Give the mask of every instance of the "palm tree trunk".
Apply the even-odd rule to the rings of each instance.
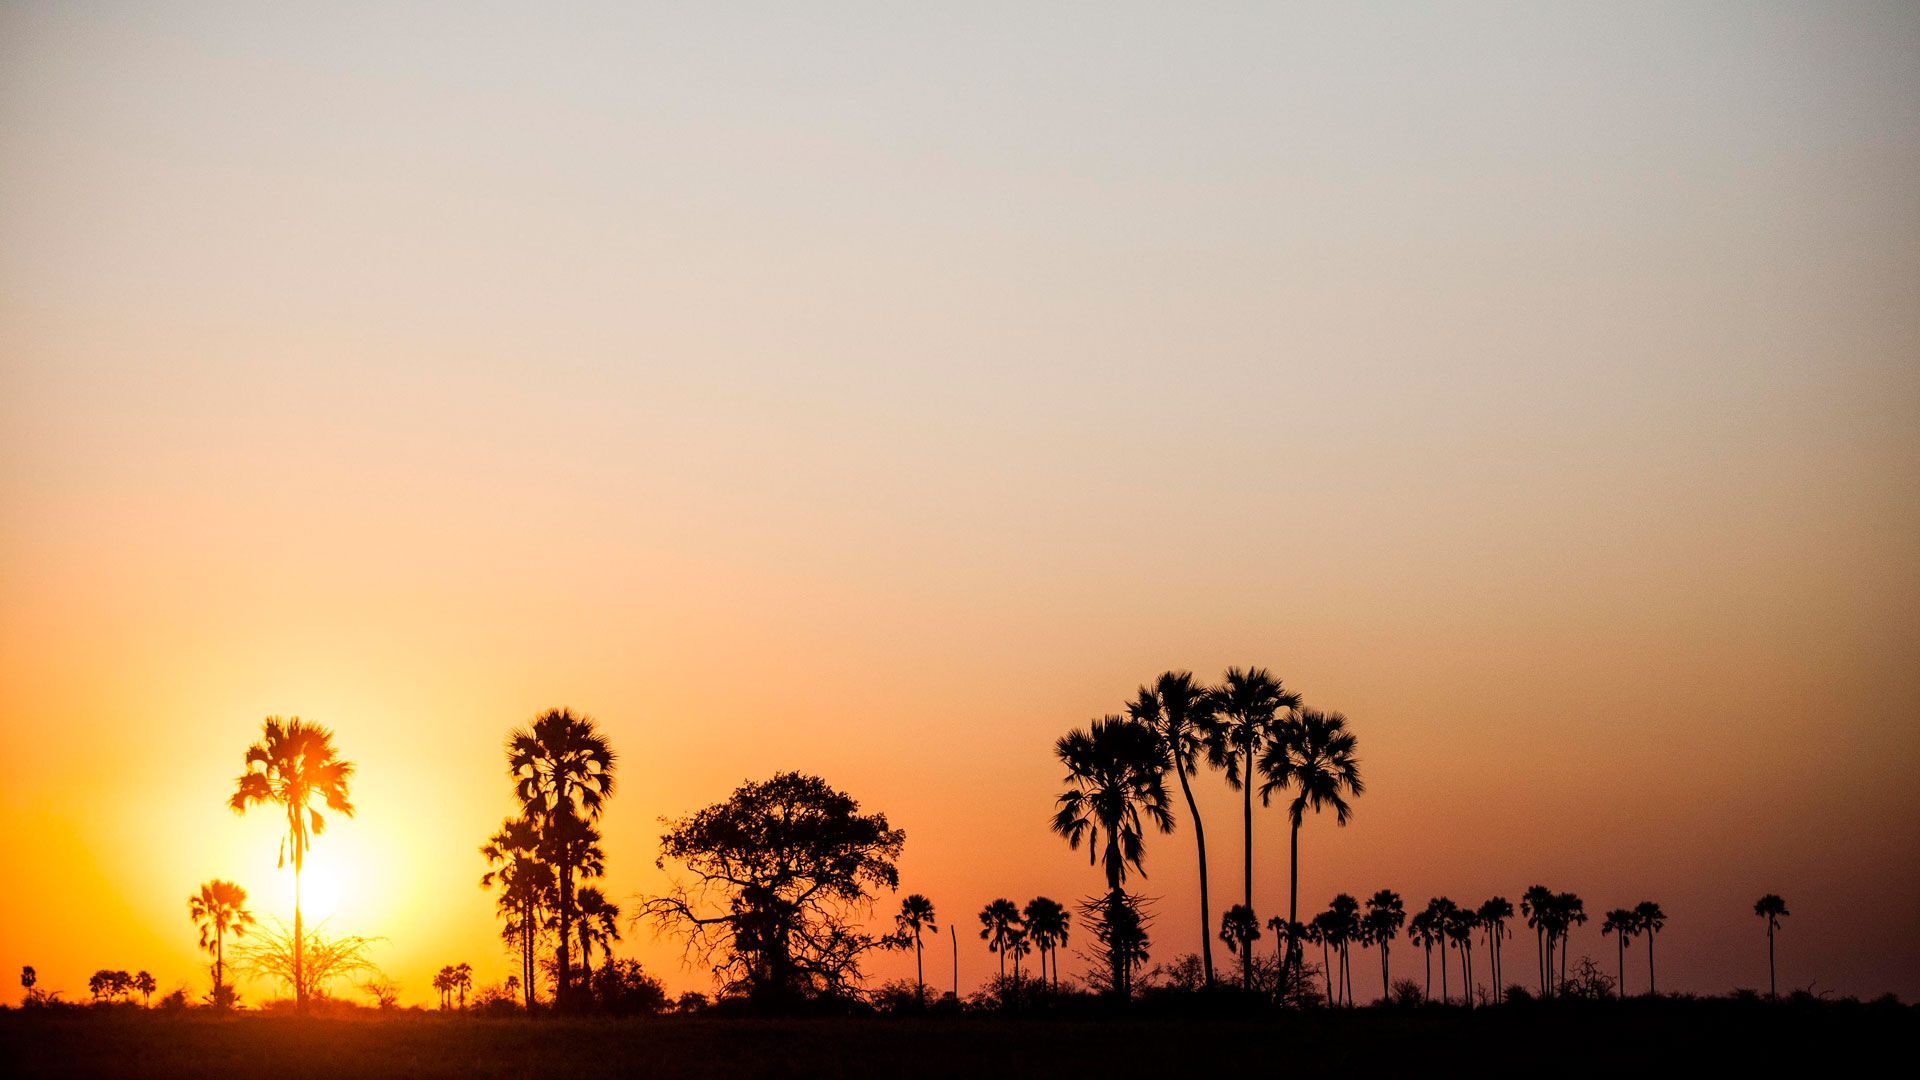
[[[957,952],[957,932],[954,926],[949,924],[949,935],[952,947],[952,953],[954,994],[957,1006],[959,1004],[958,993]]]
[[[1388,968],[1388,945],[1383,936],[1380,947],[1382,968],[1382,984],[1383,988],[1382,1001],[1390,1003],[1391,999],[1391,986]]]
[[[1337,1004],[1338,999],[1335,992],[1333,970],[1327,943],[1323,938],[1323,974],[1328,985],[1327,995],[1330,1003]]]
[[[294,970],[297,1012],[304,1015],[307,1010],[306,989],[303,968],[303,926],[300,902],[300,887],[301,867],[296,859],[295,919],[294,930]]]
[[[1243,792],[1244,876],[1244,903],[1249,913],[1253,912],[1252,895],[1253,859],[1252,827],[1253,819],[1251,803],[1253,771],[1252,738],[1248,738],[1245,768],[1242,787]],[[1252,990],[1251,951],[1250,942],[1243,953],[1243,987],[1248,990]]]
[[[1288,921],[1290,929],[1298,923],[1297,912],[1298,877],[1298,833],[1301,822],[1298,814],[1293,814],[1291,822],[1289,910]],[[1283,975],[1290,974],[1299,967],[1299,944],[1290,933],[1287,962],[1283,967]]]
[[[1657,996],[1654,978],[1654,962],[1653,951],[1655,932],[1649,928],[1648,935],[1649,988],[1649,998]]]
[[[1448,944],[1443,937],[1442,944],[1442,1000],[1444,1005],[1449,1002],[1448,991],[1447,956]]]
[[[571,1005],[571,970],[569,944],[573,899],[573,884],[570,866],[561,866],[560,871],[561,888],[560,903],[560,933],[556,953],[557,975],[554,995],[556,1012],[565,1012]]]
[[[922,951],[920,933],[916,925],[914,937],[916,956],[916,972],[917,998],[920,1008],[924,1011],[924,978],[922,962]]]
[[[1768,936],[1769,946],[1770,1000],[1777,1000],[1777,984],[1775,970],[1774,931],[1771,917],[1769,917]]]
[[[1620,933],[1615,935],[1617,940],[1618,968],[1620,978],[1618,995],[1620,1000],[1624,1001],[1625,997],[1624,968],[1624,933]]]
[[[1180,764],[1176,755],[1175,768],[1193,822],[1198,855],[1199,875],[1202,955],[1205,984],[1211,989],[1214,981],[1211,948],[1211,933],[1208,870],[1203,826],[1184,768]]]
[[[1423,993],[1423,1000],[1430,1002],[1431,996],[1431,938],[1424,942],[1425,964],[1425,987]]]
[[[217,1004],[221,999],[220,988],[224,980],[224,927],[216,920],[216,956],[215,989],[214,999]]]

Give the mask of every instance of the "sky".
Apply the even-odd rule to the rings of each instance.
[[[1786,896],[1781,987],[1920,999],[1920,11],[1909,4],[1323,5],[0,4],[0,750],[0,969],[29,964],[71,1000],[103,966],[206,990],[185,898],[210,877],[242,882],[263,918],[291,914],[273,816],[225,809],[246,748],[272,713],[328,724],[357,770],[353,820],[332,819],[308,863],[309,912],[362,936],[408,1002],[431,1002],[433,971],[466,960],[484,985],[510,974],[477,849],[512,807],[501,741],[545,707],[590,713],[621,753],[604,889],[625,906],[662,888],[661,825],[784,768],[818,773],[906,831],[901,890],[931,897],[943,928],[927,971],[970,991],[994,969],[974,915],[993,898],[1086,897],[1102,878],[1046,826],[1062,777],[1051,744],[1165,670],[1260,664],[1356,729],[1368,788],[1349,827],[1312,817],[1300,835],[1302,906],[1381,889],[1474,902],[1541,884],[1581,894],[1594,917],[1570,947],[1613,968],[1598,913],[1653,898],[1670,916],[1657,944],[1660,988],[1711,994],[1767,984],[1761,893]],[[1186,814],[1146,849],[1157,962],[1199,947],[1194,836]],[[1217,909],[1241,891],[1237,803],[1217,774],[1198,779]],[[1287,836],[1278,807],[1257,814],[1255,908],[1284,906]],[[679,989],[712,989],[708,973],[640,925],[618,946]],[[897,953],[870,965],[876,981],[912,975]],[[1355,964],[1361,999],[1379,993],[1372,960]]]

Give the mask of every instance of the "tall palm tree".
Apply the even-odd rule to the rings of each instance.
[[[1617,958],[1619,977],[1619,996],[1623,1001],[1625,997],[1624,962],[1624,952],[1627,941],[1637,932],[1638,924],[1634,911],[1630,909],[1614,909],[1605,913],[1601,929],[1602,936],[1612,935],[1616,938]]]
[[[1571,929],[1588,921],[1581,898],[1569,892],[1558,894],[1554,899],[1551,933],[1557,933],[1559,940],[1560,979],[1558,984],[1564,987],[1566,983],[1567,945]]]
[[[227,803],[233,812],[243,815],[251,805],[274,804],[285,808],[289,831],[282,841],[279,866],[285,866],[290,845],[295,879],[295,892],[293,968],[297,1011],[307,1011],[307,985],[303,964],[304,936],[300,903],[300,876],[312,838],[324,832],[325,818],[309,804],[318,796],[329,809],[353,817],[349,786],[355,765],[339,758],[328,728],[293,717],[283,725],[278,716],[270,716],[263,723],[263,738],[249,747],[244,756],[245,769]]]
[[[536,1005],[536,945],[544,915],[554,891],[552,873],[539,858],[539,824],[525,815],[505,820],[500,830],[479,850],[491,868],[479,881],[482,888],[500,887],[495,907],[504,920],[503,938],[519,949],[521,958],[520,984],[529,1016]]]
[[[917,1002],[924,1009],[924,980],[922,962],[922,931],[928,931],[938,934],[934,905],[922,894],[913,894],[902,900],[901,909],[895,918],[896,934],[901,941],[912,939],[916,961]]]
[[[1473,933],[1480,923],[1473,909],[1461,907],[1455,910],[1448,924],[1448,934],[1460,952],[1463,977],[1463,1002],[1470,1009],[1474,1007],[1474,997],[1475,981],[1473,971],[1472,941]]]
[[[998,954],[1000,965],[1000,977],[1003,984],[1006,976],[1006,957],[1016,938],[1024,928],[1019,908],[1010,900],[1002,898],[989,903],[978,915],[982,926],[980,937],[988,942],[989,951]]]
[[[216,1002],[223,1000],[220,990],[224,985],[224,938],[229,932],[238,937],[244,936],[247,928],[255,925],[255,918],[246,907],[247,895],[245,889],[235,883],[219,879],[213,879],[203,884],[197,894],[190,895],[188,902],[190,918],[200,931],[199,948],[213,953],[215,960],[214,976],[215,986],[214,998]]]
[[[1406,919],[1403,901],[1399,894],[1389,889],[1381,889],[1367,900],[1363,926],[1364,942],[1378,947],[1382,966],[1382,1001],[1391,1001],[1391,984],[1389,972],[1389,955],[1390,943],[1399,933]]]
[[[1666,916],[1658,903],[1651,901],[1643,901],[1634,908],[1631,913],[1636,923],[1636,933],[1644,933],[1648,936],[1649,997],[1657,996],[1654,974],[1653,945],[1657,932],[1664,928]]]
[[[157,988],[157,983],[154,977],[149,972],[142,970],[135,975],[132,981],[132,988],[143,995],[143,1007],[150,1007],[150,996]]]
[[[1537,956],[1541,995],[1545,998],[1552,996],[1548,981],[1552,966],[1550,927],[1554,919],[1555,896],[1545,886],[1537,884],[1526,889],[1521,902],[1521,909],[1528,927],[1536,931]]]
[[[1353,814],[1345,795],[1357,797],[1365,792],[1356,757],[1357,742],[1342,713],[1299,708],[1282,723],[1256,762],[1265,780],[1260,792],[1264,801],[1274,792],[1291,789],[1296,793],[1288,808],[1291,831],[1289,903],[1289,922],[1297,921],[1298,866],[1298,835],[1306,811],[1334,810],[1337,825],[1344,826]]]
[[[1422,946],[1425,957],[1425,985],[1422,998],[1428,1002],[1431,998],[1431,946],[1438,938],[1439,931],[1435,919],[1434,901],[1430,901],[1427,908],[1412,915],[1408,923],[1408,935],[1411,941]]]
[[[1337,925],[1337,938],[1340,973],[1346,1003],[1350,1008],[1353,1003],[1350,960],[1350,944],[1360,937],[1363,931],[1359,902],[1350,894],[1340,893],[1331,901],[1329,910]]]
[[[1165,756],[1172,764],[1193,823],[1198,855],[1202,957],[1204,979],[1209,988],[1213,983],[1209,881],[1204,831],[1188,779],[1203,758],[1222,760],[1222,731],[1213,696],[1208,688],[1195,682],[1191,672],[1165,672],[1150,686],[1141,686],[1127,707],[1132,719],[1150,727],[1162,741]]]
[[[439,1007],[443,1012],[451,1005],[451,993],[456,979],[454,968],[450,965],[445,965],[435,975],[432,981],[432,985],[440,994]]]
[[[1493,999],[1496,1004],[1504,1001],[1503,965],[1501,948],[1503,939],[1510,934],[1504,922],[1514,914],[1513,905],[1503,897],[1496,896],[1481,904],[1476,913],[1479,922],[1488,936],[1490,973],[1493,990]]]
[[[1223,734],[1216,744],[1216,766],[1224,766],[1229,787],[1243,794],[1243,905],[1253,911],[1253,795],[1256,758],[1273,737],[1280,713],[1300,706],[1300,695],[1284,688],[1266,669],[1229,667],[1223,683],[1213,691]],[[1252,974],[1250,955],[1243,955],[1243,983],[1250,990]],[[1267,796],[1263,794],[1262,805],[1267,805]]]
[[[1340,932],[1338,917],[1331,911],[1318,913],[1309,921],[1305,937],[1308,942],[1321,944],[1323,949],[1323,973],[1327,987],[1327,998],[1330,1005],[1337,1006],[1340,1002],[1335,975],[1335,968],[1331,953],[1332,947],[1337,943]]]
[[[1252,959],[1253,944],[1261,935],[1258,918],[1252,910],[1243,904],[1234,904],[1223,914],[1219,935],[1231,955],[1240,956],[1243,973],[1243,988],[1251,988],[1250,972]]]
[[[614,793],[617,758],[609,743],[591,718],[563,708],[549,710],[534,718],[528,727],[516,729],[508,736],[506,751],[516,796],[526,816],[537,821],[544,841],[565,854],[560,862],[551,859],[558,887],[556,902],[559,927],[555,996],[557,1009],[566,1007],[571,981],[569,941],[575,911],[574,876],[578,867],[570,857],[591,845],[582,842],[576,823],[597,822],[606,800]]]
[[[1087,729],[1074,729],[1056,742],[1055,754],[1068,770],[1064,780],[1071,788],[1059,796],[1051,827],[1077,850],[1083,838],[1088,844],[1090,865],[1097,845],[1108,886],[1106,902],[1110,918],[1117,918],[1126,899],[1122,888],[1129,865],[1144,874],[1144,822],[1150,822],[1163,833],[1171,832],[1173,823],[1163,779],[1168,764],[1162,742],[1150,728],[1136,721],[1112,715],[1092,721]],[[1112,983],[1116,995],[1124,995],[1128,986],[1129,950],[1111,949]]]
[[[599,888],[594,886],[583,886],[578,891],[576,902],[579,917],[575,927],[580,948],[581,974],[580,983],[590,1001],[593,994],[593,975],[591,960],[593,949],[597,946],[605,957],[611,958],[611,944],[620,940],[619,920],[621,912],[618,904],[609,900]]]
[[[1459,909],[1456,903],[1445,897],[1430,898],[1424,913],[1428,916],[1430,932],[1441,946],[1442,974],[1442,1004],[1449,1002],[1449,991],[1447,969],[1447,950],[1453,940],[1453,933]]]
[[[1777,1000],[1777,984],[1775,974],[1775,935],[1780,926],[1780,920],[1790,915],[1783,898],[1775,894],[1767,894],[1757,901],[1754,907],[1755,914],[1766,919],[1769,951],[1769,1000]]]
[[[1054,991],[1058,990],[1057,948],[1068,940],[1070,916],[1066,908],[1058,902],[1046,897],[1036,897],[1025,906],[1023,914],[1027,929],[1035,945],[1041,950],[1042,978],[1046,978],[1046,967],[1050,956],[1052,964],[1052,984]]]
[[[459,1007],[462,1012],[466,1007],[466,996],[473,984],[473,973],[471,965],[465,961],[452,968],[452,985],[459,995]]]

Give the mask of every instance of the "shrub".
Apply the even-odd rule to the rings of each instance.
[[[1392,985],[1392,990],[1389,1000],[1393,1005],[1401,1007],[1411,1007],[1423,1004],[1426,998],[1422,984],[1417,980],[1408,978],[1395,981]]]

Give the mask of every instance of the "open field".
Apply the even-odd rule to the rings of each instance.
[[[1630,1070],[1751,1070],[1765,1076],[1806,1068],[1825,1074],[1858,1068],[1911,1045],[1920,1028],[1913,1007],[1840,1003],[1803,1007],[1707,1002],[1587,1008],[1322,1012],[1247,1020],[1006,1021],[984,1016],[944,1020],[758,1020],[683,1018],[541,1021],[410,1014],[388,1019],[302,1020],[288,1017],[10,1012],[0,1017],[0,1057],[20,1076],[259,1077],[552,1077],[567,1076],[712,1077],[1041,1076],[1294,1075],[1403,1069],[1422,1077],[1449,1073],[1618,1076]]]

